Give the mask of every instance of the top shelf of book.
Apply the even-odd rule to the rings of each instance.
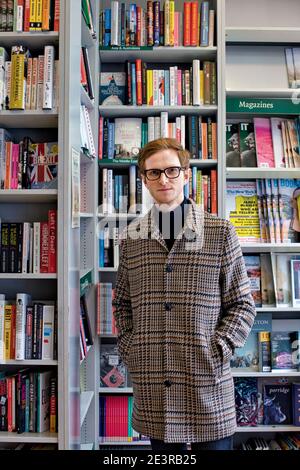
[[[110,47],[100,46],[99,51],[101,62],[110,62],[114,63],[123,62],[126,60],[132,61],[138,58],[144,61],[162,63],[174,61],[181,63],[189,62],[196,58],[202,60],[212,60],[216,59],[217,53],[217,47],[185,47],[181,46],[175,47],[166,47],[162,46],[154,47]]]
[[[8,48],[12,46],[21,44],[29,48],[33,49],[42,48],[46,45],[58,45],[59,41],[59,33],[57,32],[4,32],[0,32],[0,46]]]
[[[225,37],[227,43],[246,43],[269,44],[300,44],[300,27],[252,27],[246,26],[248,27],[227,27],[225,30]]]

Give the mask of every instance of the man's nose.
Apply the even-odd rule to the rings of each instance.
[[[161,184],[166,184],[166,183],[168,179],[165,174],[165,173],[162,172],[160,176],[160,180],[159,180]]]

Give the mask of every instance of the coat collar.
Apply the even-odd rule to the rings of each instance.
[[[204,224],[204,210],[191,199],[189,199],[190,202],[184,226],[179,233],[176,239],[177,240],[182,239],[184,234],[187,249],[201,249],[203,244]],[[149,239],[147,238],[155,239],[167,249],[167,247],[163,238],[155,221],[154,212],[154,207],[152,207],[150,211],[143,217],[139,220],[138,227],[140,238]]]

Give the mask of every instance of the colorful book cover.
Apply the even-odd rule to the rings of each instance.
[[[271,337],[272,359],[272,372],[293,372],[297,370],[298,364],[294,361],[293,357],[292,344],[292,337],[293,332],[285,331],[277,331],[272,333]]]
[[[115,158],[137,158],[139,152],[141,147],[142,135],[142,118],[115,118]]]
[[[30,147],[29,163],[30,171],[30,177],[31,187],[36,189],[41,188],[57,188],[58,155],[58,146],[57,142],[47,143],[31,144]]]
[[[226,167],[240,167],[241,165],[240,151],[239,132],[239,128],[238,124],[226,124]]]
[[[242,122],[244,123],[239,123],[239,137],[240,149],[241,167],[257,167],[256,153],[255,140],[254,127],[253,123]]]
[[[125,366],[122,362],[120,357],[118,353],[117,346],[113,344],[102,344],[100,351],[100,386],[105,387],[122,388],[126,386],[126,371]]]
[[[241,370],[242,368],[248,371],[259,371],[259,362],[258,339],[258,332],[262,331],[267,332],[271,332],[272,328],[272,313],[261,313],[256,316],[250,333],[245,344],[242,348],[236,348],[234,354],[232,358],[230,364],[233,369],[237,369]]]
[[[260,243],[261,239],[260,230],[260,225],[258,209],[258,200],[255,181],[227,181],[226,213],[227,212],[226,216],[235,227],[240,242],[247,243]]]
[[[291,388],[291,384],[282,384],[278,385],[270,384],[265,384],[264,389],[264,400],[263,404],[264,416],[264,425],[284,425],[291,424],[292,420],[292,411]]]
[[[254,125],[255,137],[257,157],[257,167],[275,167],[274,155],[273,148],[271,127],[270,118],[262,118],[256,117],[253,119]]]
[[[237,427],[250,426],[257,426],[258,414],[258,393],[257,378],[249,377],[245,378],[239,377],[234,377],[235,399]]]
[[[256,307],[262,307],[261,284],[261,274],[260,255],[244,255],[244,259],[248,277],[249,278],[251,293]]]
[[[113,105],[123,105],[127,102],[125,100],[126,94],[126,87],[125,89],[126,81],[126,72],[100,72],[100,104],[104,106]]]

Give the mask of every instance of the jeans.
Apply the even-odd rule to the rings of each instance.
[[[205,450],[233,450],[233,436],[230,436],[219,440],[204,442],[195,443],[191,443],[191,450],[194,452]],[[169,452],[174,454],[187,451],[187,443],[166,443],[163,441],[150,438],[153,453],[154,452]]]

